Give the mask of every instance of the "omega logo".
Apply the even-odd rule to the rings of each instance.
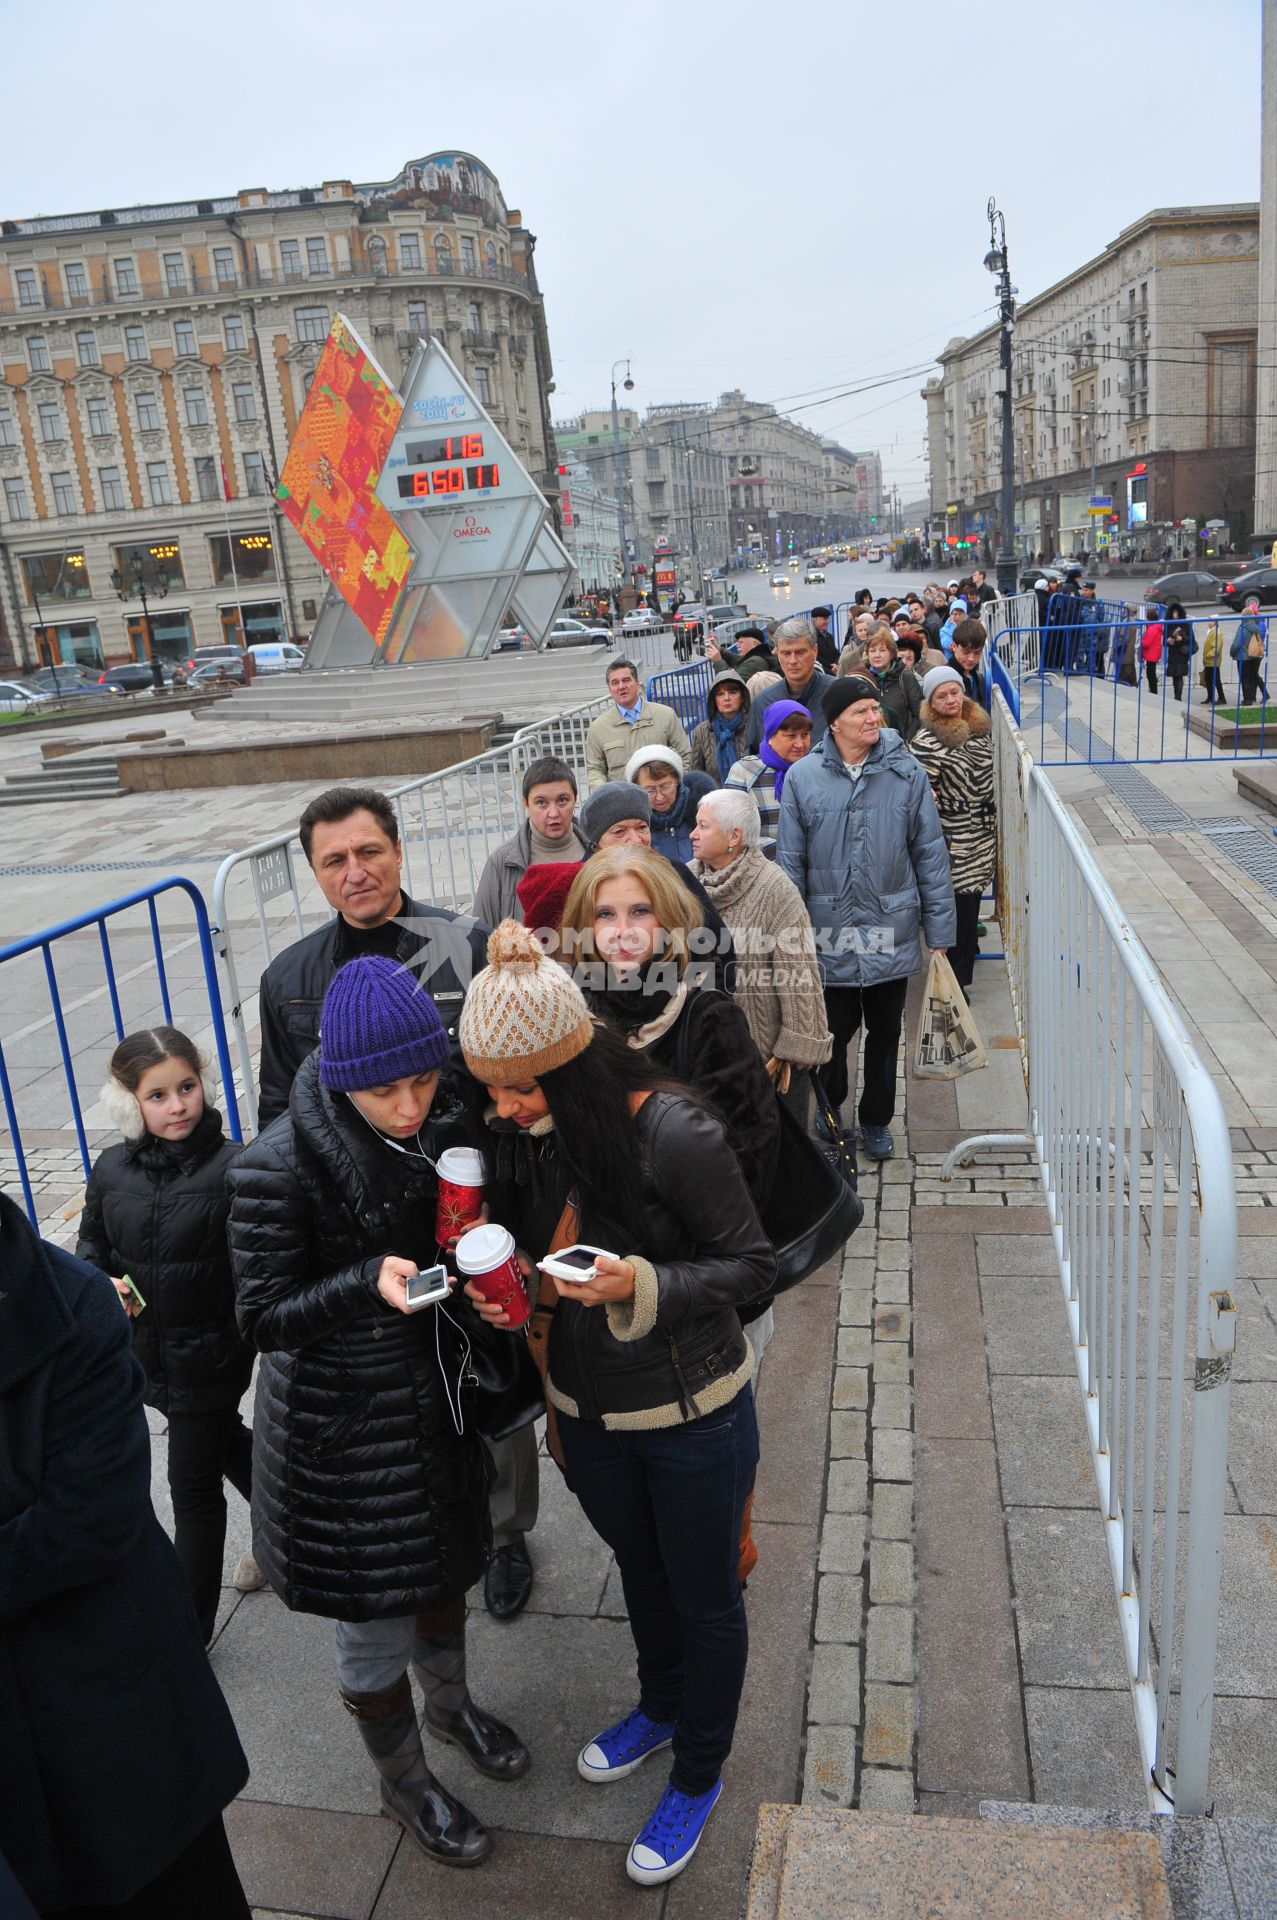
[[[472,512],[466,516],[462,525],[452,529],[454,538],[465,538],[484,537],[490,535],[491,530],[489,526],[478,524],[475,516]]]

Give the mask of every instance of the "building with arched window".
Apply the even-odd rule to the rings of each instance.
[[[534,269],[535,238],[506,204],[496,177],[475,156],[449,151],[410,162],[392,180],[360,185],[338,178],[301,190],[243,189],[228,197],[0,222],[0,669],[35,665],[37,658],[122,661],[142,649],[137,607],[117,600],[110,574],[128,574],[135,555],[166,572],[169,593],[153,610],[160,651],[184,659],[194,645],[308,634],[327,583],[277,509],[273,489],[334,313],[344,312],[392,381],[400,382],[418,337],[436,336],[482,397],[504,435],[552,502],[559,493],[547,398],[553,379],[544,308]]]

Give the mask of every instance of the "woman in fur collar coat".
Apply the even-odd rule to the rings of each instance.
[[[922,680],[924,697],[918,729],[909,747],[928,775],[950,857],[957,914],[957,940],[947,953],[960,987],[970,992],[977,948],[980,900],[995,879],[997,856],[995,781],[990,717],[981,706],[964,694],[960,675],[951,667],[932,668]]]

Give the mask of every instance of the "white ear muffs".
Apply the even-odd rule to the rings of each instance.
[[[100,1091],[99,1098],[107,1113],[113,1126],[128,1140],[140,1139],[144,1131],[144,1122],[136,1097],[112,1077],[108,1077]]]
[[[210,1067],[205,1066],[200,1073],[200,1078],[205,1110],[214,1109],[218,1104],[217,1098],[218,1084]]]

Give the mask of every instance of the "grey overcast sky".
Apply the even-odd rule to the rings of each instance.
[[[884,4],[823,0],[792,8],[746,0],[650,0],[642,8],[595,0],[357,9],[330,0],[218,0],[209,8],[156,0],[66,0],[56,9],[56,84],[50,93],[50,20],[40,7],[1,0],[7,85],[0,145],[0,217],[19,217],[344,179],[385,180],[411,158],[459,147],[487,162],[535,235],[556,374],[555,418],[607,402],[613,360],[632,354],[635,405],[709,399],[738,386],[852,448],[878,447],[905,500],[923,492],[925,363],[955,334],[975,332],[992,317],[985,206],[991,192],[1005,211],[1013,280],[1027,298],[1094,254],[1151,207],[1257,199],[1261,0],[968,0]]]

